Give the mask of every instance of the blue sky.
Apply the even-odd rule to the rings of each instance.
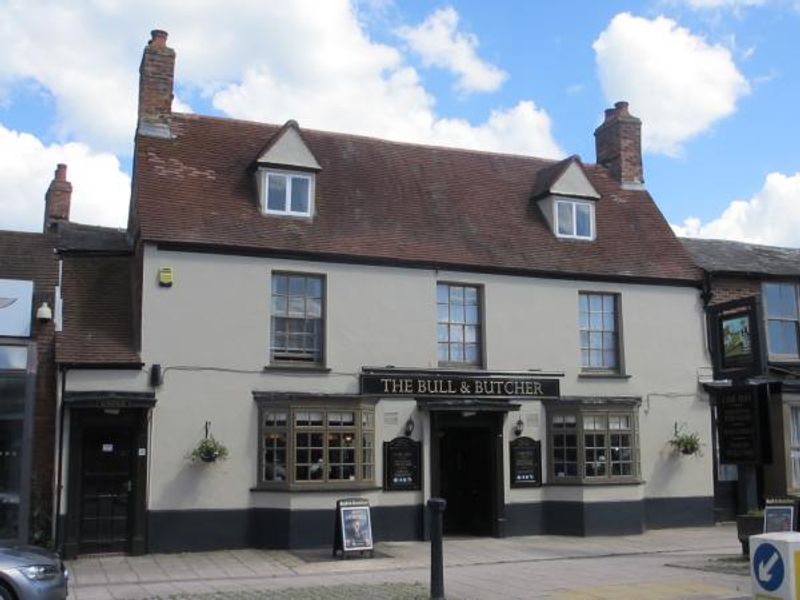
[[[629,100],[631,112],[643,119],[645,181],[667,219],[680,233],[800,247],[800,119],[796,108],[800,103],[800,0],[654,0],[650,2],[477,2],[308,1],[234,0],[221,12],[218,3],[163,0],[70,2],[5,0],[0,1],[0,35],[7,50],[0,68],[0,176],[0,228],[37,230],[41,225],[43,195],[57,162],[67,162],[73,186],[73,219],[124,227],[128,201],[139,61],[151,28],[164,28],[177,55],[175,109],[280,123],[293,117],[304,127],[346,131],[401,140],[554,157],[577,153],[588,163],[595,160],[593,130],[615,100]]]

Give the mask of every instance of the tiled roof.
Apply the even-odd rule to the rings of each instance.
[[[133,365],[141,363],[138,353],[133,350],[133,320],[131,282],[132,257],[128,255],[104,256],[88,256],[66,255],[63,261],[63,329],[56,339],[56,360],[60,363],[87,365],[129,364]]]
[[[597,241],[591,242],[558,240],[553,234],[532,197],[540,171],[553,166],[555,161],[512,155],[417,145],[304,129],[302,137],[323,168],[317,175],[314,219],[262,215],[257,202],[253,164],[259,153],[278,130],[278,126],[196,115],[172,115],[172,139],[137,136],[134,206],[134,224],[143,240],[218,247],[236,251],[258,251],[411,264],[567,276],[605,276],[696,281],[700,275],[647,192],[621,189],[600,166],[583,165],[589,179],[602,196],[597,202]]]
[[[697,265],[706,271],[744,274],[778,276],[800,276],[800,249],[759,245],[726,240],[715,240],[691,238],[680,238],[683,244]]]
[[[56,231],[58,238],[57,245],[59,250],[69,252],[73,251],[82,253],[101,252],[122,252],[129,251],[131,247],[126,230],[107,227],[69,222],[57,222]]]
[[[0,230],[0,278],[28,280],[36,281],[37,291],[52,293],[53,289],[57,282],[58,262],[53,250],[53,241],[42,233],[7,231]],[[48,301],[52,304],[52,297]]]

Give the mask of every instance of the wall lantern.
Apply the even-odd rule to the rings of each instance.
[[[415,428],[415,423],[411,417],[409,417],[405,424],[404,428],[404,432],[407,437],[411,436]]]
[[[516,436],[520,436],[522,433],[524,429],[524,423],[522,419],[518,419],[514,427],[513,431]]]

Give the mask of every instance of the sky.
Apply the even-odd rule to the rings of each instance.
[[[630,112],[643,120],[644,182],[676,233],[800,248],[800,0],[509,1],[293,0],[103,0],[0,0],[0,34],[4,55],[0,65],[0,229],[41,230],[44,195],[57,163],[66,163],[73,188],[71,219],[80,222],[122,227],[127,224],[140,59],[151,29],[165,29],[177,54],[174,110],[277,123],[295,118],[302,127],[354,133],[405,141],[556,158],[578,153],[584,162],[595,162],[594,133],[606,109],[621,99],[629,102]]]

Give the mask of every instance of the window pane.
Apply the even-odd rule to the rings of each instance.
[[[440,283],[437,286],[437,303],[442,304],[449,304],[449,285]]]
[[[438,343],[438,360],[444,362],[449,361],[449,345],[446,343]]]
[[[274,174],[268,174],[268,200],[267,205],[269,210],[284,211],[286,210],[286,193],[287,181],[285,176]]]
[[[573,215],[572,204],[565,202],[557,202],[557,211],[558,233],[564,235],[574,235]]]
[[[478,346],[474,344],[465,344],[465,362],[472,363],[479,363],[479,355]]]
[[[479,363],[480,349],[479,343],[480,337],[479,324],[480,314],[478,304],[479,300],[477,287],[442,284],[437,284],[437,321],[438,359],[442,362],[465,362],[475,364]]]
[[[450,344],[450,360],[457,362],[463,362],[464,360],[463,345],[459,344]]]
[[[447,342],[449,338],[448,337],[448,326],[444,324],[439,324],[437,327],[437,340],[440,342]]]
[[[291,188],[291,211],[301,213],[308,214],[309,210],[309,179],[302,177],[292,177]]]
[[[464,304],[471,306],[477,306],[478,302],[477,297],[477,288],[471,287],[465,287],[464,290]]]
[[[287,300],[286,296],[279,296],[277,295],[272,297],[272,315],[285,315],[287,311]]]
[[[437,305],[437,321],[441,323],[446,323],[449,319],[449,307],[446,303],[445,305]]]
[[[470,343],[477,343],[477,327],[473,326],[466,326],[464,330],[465,334],[464,335],[464,341]]]
[[[292,295],[297,295],[304,296],[306,292],[306,278],[302,276],[291,276],[289,278],[288,293]]]
[[[584,237],[591,237],[591,209],[589,205],[583,204],[576,204],[576,235]]]
[[[792,406],[790,414],[791,424],[791,445],[800,447],[800,407]]]
[[[768,322],[768,332],[769,352],[772,354],[782,354],[795,356],[798,354],[797,323],[793,321],[771,321]]]
[[[457,286],[450,286],[450,304],[464,304],[464,288]]]
[[[471,324],[478,324],[478,310],[477,306],[465,306],[465,322]]]
[[[764,288],[767,304],[768,317],[781,317],[793,319],[797,319],[798,315],[797,310],[796,290],[794,285],[783,283],[765,283]]]
[[[0,346],[0,369],[16,369],[23,370],[27,368],[27,347],[23,346],[14,346],[6,345],[4,346]]]
[[[456,323],[463,323],[465,319],[464,305],[451,304],[449,314],[449,321]]]
[[[279,275],[277,274],[272,276],[272,291],[273,295],[278,294],[284,295],[287,294],[288,288],[288,277],[285,275]]]
[[[463,342],[463,326],[459,325],[450,325],[450,342]]]

